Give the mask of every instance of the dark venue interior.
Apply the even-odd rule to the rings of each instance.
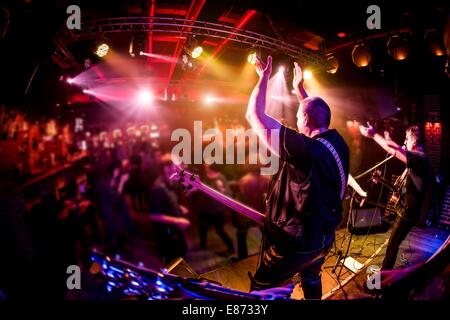
[[[205,300],[209,299],[258,300],[444,300],[450,298],[450,132],[450,5],[448,1],[371,1],[323,3],[319,1],[145,0],[115,1],[17,0],[0,3],[0,254],[0,300]],[[256,133],[254,129],[278,130],[267,135]],[[331,113],[331,123],[326,123],[326,110]]]

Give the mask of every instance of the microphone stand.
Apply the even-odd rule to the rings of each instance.
[[[343,241],[339,250],[336,247],[336,241],[335,244],[335,255],[337,255],[337,259],[335,265],[331,267],[331,266],[324,268],[332,268],[331,272],[335,274],[337,273],[337,280],[339,281],[340,276],[344,265],[341,265],[338,274],[336,270],[340,264],[342,259],[348,257],[349,251],[351,244],[353,234],[351,232],[349,242],[346,249],[345,254],[342,249],[344,242]],[[394,155],[390,155],[390,156],[374,166],[357,176],[352,179],[356,179],[355,180],[360,178],[366,175],[388,161],[394,157]],[[356,192],[355,188],[351,196],[350,200],[349,213],[347,224],[347,229],[348,229],[350,222],[351,217],[351,213],[353,209],[353,203]],[[365,197],[360,204],[362,207]],[[357,217],[355,215],[355,222]],[[344,239],[345,241],[345,234]]]
[[[358,179],[366,175],[380,166],[394,157],[394,155],[390,155],[389,157],[372,167],[367,170],[359,175],[355,177],[354,178],[354,179]]]

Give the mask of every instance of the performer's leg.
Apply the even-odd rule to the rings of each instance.
[[[287,279],[289,279],[289,276],[285,277],[284,275],[285,271],[285,262],[284,257],[278,255],[274,247],[270,246],[265,250],[264,250],[261,262],[253,277],[251,279],[251,284],[250,291],[258,290],[262,290],[270,288],[279,286]]]
[[[268,245],[265,251],[264,250],[260,265],[251,280],[251,290],[261,290],[281,286],[291,279],[296,273],[303,269],[310,260],[306,259],[306,255],[295,256],[283,254],[273,245]]]
[[[397,217],[390,237],[382,267],[383,270],[388,270],[393,269],[395,264],[400,245],[407,235],[412,228],[414,224],[413,222]]]
[[[307,266],[304,270],[300,272],[301,284],[305,299],[316,299],[320,300],[322,296],[321,272],[321,268],[325,260],[325,254],[323,257],[315,261],[311,264]]]

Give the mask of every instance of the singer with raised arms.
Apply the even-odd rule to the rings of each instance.
[[[349,170],[349,150],[341,135],[335,130],[329,128],[332,113],[326,102],[319,97],[308,97],[303,85],[303,73],[299,65],[295,63],[293,85],[300,103],[297,114],[297,131],[284,126],[265,112],[267,89],[272,69],[272,59],[269,55],[266,63],[257,56],[256,69],[259,79],[250,97],[246,117],[252,128],[257,130],[260,140],[268,146],[272,152],[279,156],[281,162],[279,172],[273,176],[268,193],[266,212],[265,233],[261,256],[261,262],[251,280],[251,290],[261,290],[285,285],[294,275],[299,274],[305,299],[320,299],[322,295],[321,276],[321,268],[328,252],[334,241],[335,230],[342,218],[342,200],[346,189]]]

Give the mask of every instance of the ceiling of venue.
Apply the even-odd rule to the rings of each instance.
[[[201,84],[212,80],[229,86],[233,82],[235,73],[227,74],[227,70],[239,69],[246,61],[248,53],[252,50],[263,56],[270,54],[277,60],[296,60],[313,68],[326,69],[326,59],[328,55],[346,51],[348,55],[355,44],[379,38],[386,42],[390,36],[401,33],[422,37],[430,30],[441,30],[448,13],[448,4],[444,1],[376,1],[381,9],[381,30],[370,30],[365,26],[368,17],[367,8],[374,1],[362,1],[358,3],[337,1],[331,3],[307,0],[283,1],[261,0],[257,1],[209,0],[133,0],[129,1],[83,0],[46,0],[11,1],[7,6],[7,26],[1,25],[4,32],[0,44],[10,50],[2,50],[6,57],[2,62],[2,69],[15,77],[3,81],[11,87],[7,95],[20,96],[27,92],[40,68],[47,67],[53,69],[54,73],[75,75],[92,66],[96,83],[127,82],[130,76],[157,79],[161,86],[170,85],[175,86],[187,82]],[[69,15],[66,11],[68,6],[75,4],[81,8],[82,30],[68,30],[65,23]],[[94,54],[95,46],[105,42],[117,56],[106,64]],[[196,45],[202,46],[205,53],[203,59],[193,60],[187,53],[189,48]],[[130,65],[126,72],[116,66]],[[226,69],[213,64],[218,60]]]

